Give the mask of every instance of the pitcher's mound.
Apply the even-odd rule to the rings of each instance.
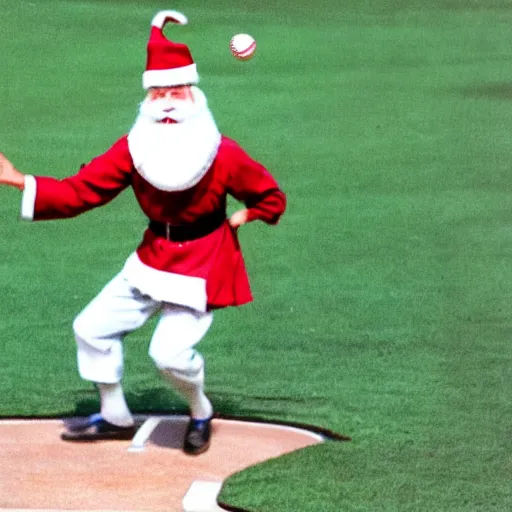
[[[65,427],[62,420],[8,420],[0,422],[0,440],[2,459],[0,470],[0,509],[37,510],[111,511],[182,511],[185,495],[189,504],[203,498],[191,495],[198,482],[217,484],[217,492],[226,477],[251,465],[324,441],[323,435],[295,427],[233,420],[214,419],[211,447],[206,453],[191,457],[181,451],[188,418],[184,416],[138,417],[145,421],[132,441],[103,441],[91,443],[76,443],[61,441],[60,434]],[[204,496],[206,500],[215,498]]]

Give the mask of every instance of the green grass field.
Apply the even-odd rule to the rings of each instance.
[[[166,3],[151,1],[0,0],[0,148],[22,171],[64,177],[107,148],[130,127],[142,96],[141,82],[150,20],[159,9],[176,8],[189,15],[190,26],[173,29],[168,35],[190,45],[219,127],[270,168],[288,194],[289,208],[277,229],[254,223],[240,231],[256,302],[243,308],[218,312],[212,330],[200,346],[207,361],[207,391],[219,413],[311,424],[351,436],[352,443],[328,442],[259,465],[229,478],[220,496],[224,502],[253,512],[428,511],[512,511],[512,229],[512,189],[510,174],[512,147],[512,0],[315,1],[272,2],[248,0],[240,5],[221,0]],[[19,222],[20,192],[0,189],[0,270],[1,416],[59,416],[97,412],[96,392],[78,377],[71,326],[74,316],[120,268],[138,242],[146,222],[129,191],[105,207],[72,220],[34,224]],[[167,390],[146,354],[152,323],[126,339],[125,390],[134,412],[182,411],[185,404]],[[251,62],[239,63],[228,52],[229,39],[236,32],[248,32],[258,40],[257,56]]]

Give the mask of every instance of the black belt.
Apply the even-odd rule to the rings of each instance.
[[[191,241],[208,235],[220,227],[224,222],[226,218],[225,211],[220,210],[210,214],[206,215],[191,223],[178,225],[150,220],[148,227],[153,233],[170,241],[177,242]]]

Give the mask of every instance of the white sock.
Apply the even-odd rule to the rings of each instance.
[[[101,416],[107,421],[115,425],[123,427],[133,426],[134,422],[132,415],[127,405],[122,387],[120,383],[111,384],[99,383],[97,384],[100,395],[101,407]]]
[[[204,393],[204,370],[202,369],[196,374],[187,373],[174,370],[165,370],[161,372],[173,385],[176,389],[186,400],[189,406],[191,417],[195,419],[206,419],[211,417],[213,413],[213,407],[210,401]]]

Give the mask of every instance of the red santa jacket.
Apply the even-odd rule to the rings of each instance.
[[[251,158],[235,141],[223,136],[217,155],[212,165],[200,182],[188,190],[177,192],[166,192],[155,188],[135,170],[128,146],[127,136],[123,136],[105,153],[95,158],[75,175],[61,180],[39,176],[35,177],[32,220],[44,220],[70,218],[107,203],[127,187],[132,186],[139,205],[152,224],[145,232],[136,252],[127,260],[124,271],[135,287],[159,300],[179,303],[199,309],[208,309],[240,305],[253,300],[244,262],[236,234],[226,219],[226,200],[228,194],[245,204],[249,211],[249,220],[261,220],[269,224],[276,224],[285,210],[286,200],[276,181],[262,165]],[[193,239],[167,239],[165,231],[167,225],[186,234],[189,228]],[[204,225],[212,224],[212,218],[215,224],[213,231],[202,233]]]

